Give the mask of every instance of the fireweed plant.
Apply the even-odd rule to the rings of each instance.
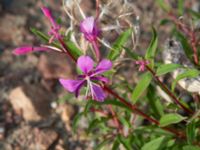
[[[87,132],[97,144],[95,148],[99,149],[103,147],[114,150],[124,148],[130,150],[156,150],[161,149],[172,150],[196,150],[200,149],[200,134],[199,127],[200,123],[199,116],[199,96],[194,94],[194,101],[188,104],[174,89],[179,81],[185,78],[198,78],[199,71],[195,68],[188,68],[179,64],[170,63],[166,64],[162,64],[162,62],[155,62],[155,57],[158,52],[157,50],[158,38],[156,30],[152,28],[153,37],[149,46],[146,51],[145,56],[140,56],[125,45],[129,39],[134,29],[129,29],[123,32],[117,39],[106,55],[101,54],[100,48],[101,30],[98,24],[100,21],[100,12],[99,1],[97,0],[96,17],[90,16],[84,18],[80,23],[80,32],[92,47],[90,55],[83,52],[70,40],[69,35],[65,35],[60,31],[61,25],[56,22],[49,8],[44,6],[41,9],[44,15],[49,21],[51,28],[47,35],[33,28],[32,32],[47,42],[38,46],[24,46],[17,48],[12,52],[16,55],[23,55],[31,52],[44,51],[56,51],[64,54],[69,59],[75,63],[79,72],[76,79],[62,78],[58,79],[60,84],[69,92],[74,93],[77,98],[83,100],[84,104],[84,111],[78,113],[74,119],[73,126],[73,130],[76,131],[78,122],[81,117],[87,117],[89,121],[88,125]],[[132,85],[127,81],[117,84],[111,82],[111,78],[115,72],[115,64],[119,63],[122,51],[127,53],[129,58],[127,60],[134,64],[138,69],[139,75],[139,81]],[[187,39],[182,35],[181,31],[185,31],[193,40],[191,51],[193,50],[194,54],[194,64],[198,65],[198,58],[196,50],[198,46],[196,37],[182,22],[178,22],[175,15],[171,13],[169,8],[164,5],[158,0],[162,8],[168,13],[171,18],[172,22],[180,28],[177,32],[182,39],[182,42],[187,42]],[[184,68],[184,72],[178,76],[172,82],[172,88],[169,87],[167,83],[162,80],[162,76],[179,68]],[[173,41],[168,44],[173,48]],[[123,90],[120,90],[120,84],[124,87]],[[136,68],[133,72],[137,72]]]

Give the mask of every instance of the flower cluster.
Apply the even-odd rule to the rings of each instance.
[[[66,89],[70,92],[74,92],[76,96],[78,96],[81,88],[86,85],[86,97],[91,96],[93,100],[102,101],[105,99],[106,95],[103,90],[101,86],[106,83],[108,83],[108,79],[101,74],[105,72],[112,68],[112,64],[110,60],[104,59],[97,63],[96,67],[94,68],[95,63],[91,57],[87,56],[80,56],[77,61],[77,67],[82,71],[82,75],[78,75],[78,79],[76,80],[59,79],[60,82],[63,86]],[[80,30],[83,34],[86,40],[93,44],[98,60],[100,59],[99,52],[99,50],[96,43],[97,42],[97,38],[100,34],[100,30],[97,26],[96,21],[93,17],[87,17],[87,18],[83,20],[80,24]],[[59,31],[61,27],[56,22],[52,15],[51,11],[46,7],[41,7],[41,9],[43,13],[48,19],[51,23],[51,30],[47,33],[52,36],[49,40],[49,44],[51,44],[55,39],[57,40],[62,39],[62,37],[59,32]],[[23,46],[18,48],[17,48],[12,52],[16,55],[21,55],[29,53],[29,52],[38,51],[56,50],[57,49],[50,46],[46,47],[38,46]]]

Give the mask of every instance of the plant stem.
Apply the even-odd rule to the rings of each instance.
[[[172,92],[168,89],[166,85],[162,83],[158,77],[157,75],[156,77],[156,74],[150,67],[146,65],[146,69],[152,74],[154,78],[162,89],[171,97],[174,102],[178,105],[185,111],[190,114],[193,114],[193,111],[192,111],[183,105]]]
[[[116,126],[117,126],[120,133],[123,134],[123,131],[119,121],[115,112],[112,107],[112,105],[108,105],[108,107],[110,110],[113,117],[113,120]]]
[[[97,41],[93,41],[92,44],[93,47],[95,51],[97,62],[99,62],[100,58],[100,53],[99,48],[97,44]]]
[[[109,88],[110,87],[105,86],[103,87],[105,91],[106,91],[110,94],[117,98],[118,99],[129,108],[135,112],[142,116],[149,121],[156,124],[157,125],[159,125],[159,122],[156,120],[150,117],[138,109],[133,105],[125,100],[125,99],[121,97],[116,93]]]
[[[99,10],[100,8],[99,4],[100,6],[100,4],[99,0],[96,0],[96,18],[94,19],[98,20],[100,12]]]
[[[105,91],[106,91],[110,94],[114,96],[114,97],[118,99],[129,108],[134,112],[146,119],[151,122],[159,126],[160,125],[159,121],[158,121],[151,117],[147,115],[143,112],[135,107],[135,106],[128,102],[123,98],[121,97],[116,93],[109,88],[110,87],[105,86],[103,87]],[[167,127],[163,127],[161,128],[172,133],[181,138],[186,138],[186,135],[183,133],[179,132],[174,129],[172,129]]]
[[[60,38],[58,39],[61,44],[63,48],[65,53],[75,62],[76,62],[76,58],[73,56],[69,50],[68,46],[66,45],[64,41]]]
[[[199,64],[198,55],[197,48],[196,44],[197,46],[198,41],[196,40],[195,33],[193,30],[194,29],[192,29],[187,26],[182,22],[178,19],[177,20],[176,16],[171,12],[169,13],[168,14],[171,19],[184,34],[191,40],[188,41],[192,44],[191,45],[193,52],[193,56],[194,62],[197,66]]]

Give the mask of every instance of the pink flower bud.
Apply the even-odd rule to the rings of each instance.
[[[13,52],[13,54],[18,55],[24,55],[30,52],[35,51],[44,51],[48,50],[48,48],[40,47],[27,46],[23,46],[23,47],[16,48]]]

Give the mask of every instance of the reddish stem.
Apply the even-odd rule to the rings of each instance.
[[[100,58],[100,53],[99,48],[97,42],[98,41],[94,41],[93,40],[92,45],[95,51],[97,62],[99,62]]]
[[[98,20],[100,12],[99,10],[100,10],[99,4],[100,6],[99,0],[96,0],[96,20]]]
[[[113,105],[108,105],[108,107],[110,110],[113,117],[114,122],[115,124],[118,128],[121,134],[122,132],[123,134],[122,128],[116,114],[113,109],[112,106]]]
[[[118,99],[129,108],[133,111],[144,117],[146,119],[150,121],[151,122],[156,123],[154,124],[159,125],[159,122],[156,120],[150,117],[138,109],[133,105],[125,100],[125,99],[121,97],[116,93],[109,88],[110,87],[105,86],[103,87],[105,91],[106,91],[110,94],[117,98]]]
[[[106,91],[110,94],[117,98],[118,99],[129,108],[134,112],[135,112],[139,115],[151,122],[154,123],[159,126],[160,125],[159,121],[158,121],[153,118],[152,118],[144,113],[140,110],[135,107],[135,106],[128,102],[123,98],[121,97],[116,93],[109,88],[110,87],[105,86],[103,87],[105,91]],[[167,127],[163,127],[161,128],[172,133],[176,135],[181,138],[185,138],[186,137],[184,133],[181,133],[177,131],[174,129],[172,129]]]
[[[158,77],[157,75],[156,77],[156,74],[150,67],[146,65],[146,69],[152,74],[154,78],[158,83],[163,90],[171,97],[174,102],[178,105],[185,111],[190,114],[193,114],[193,111],[192,111],[183,105],[176,97],[167,87],[166,85],[162,83]]]
[[[169,15],[172,20],[184,34],[190,38],[190,41],[193,52],[193,56],[195,64],[198,65],[199,60],[198,59],[197,47],[196,46],[198,42],[196,39],[194,31],[188,27],[179,20],[178,20],[174,14],[170,12],[168,15]]]
[[[61,44],[63,48],[65,53],[75,62],[76,62],[76,58],[73,56],[69,50],[68,46],[67,46],[61,38],[58,39]]]

